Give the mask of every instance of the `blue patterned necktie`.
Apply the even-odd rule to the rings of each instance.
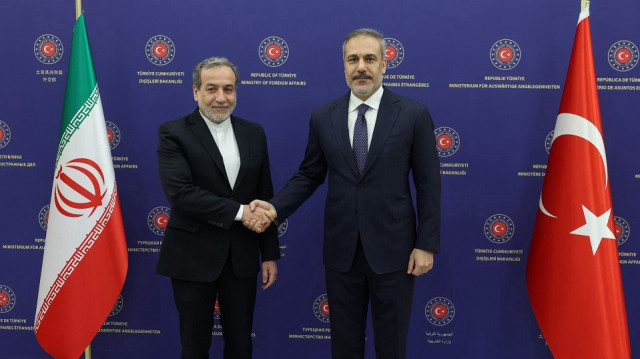
[[[353,155],[360,174],[361,175],[365,164],[368,151],[368,138],[366,118],[364,114],[369,108],[369,106],[363,103],[358,108],[358,113],[354,128],[352,148],[353,148]]]

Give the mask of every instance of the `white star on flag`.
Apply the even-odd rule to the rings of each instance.
[[[598,217],[583,205],[582,207],[586,223],[582,226],[569,233],[590,237],[593,254],[594,256],[603,238],[611,239],[615,239],[614,233],[609,229],[608,224],[611,212],[611,208]]]

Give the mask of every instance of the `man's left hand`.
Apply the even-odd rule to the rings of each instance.
[[[276,261],[272,260],[273,261],[266,261],[262,262],[262,285],[261,287],[263,290],[268,288],[274,284],[277,278],[278,271]]]
[[[412,274],[418,276],[425,274],[433,268],[434,258],[433,252],[423,250],[416,248],[414,248],[410,256],[407,270],[407,274]]]

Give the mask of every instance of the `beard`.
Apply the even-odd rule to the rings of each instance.
[[[352,80],[348,84],[350,88],[354,94],[364,96],[372,94],[373,90],[380,86],[373,77],[368,73],[360,73],[350,79]],[[356,83],[361,79],[367,79],[372,81],[369,85],[360,85]]]
[[[208,107],[202,110],[203,113],[206,118],[213,122],[217,124],[221,123],[227,119],[231,114],[235,108],[235,103],[232,107],[227,105],[227,111],[221,114],[216,112],[210,107]],[[215,104],[219,106],[221,104]]]

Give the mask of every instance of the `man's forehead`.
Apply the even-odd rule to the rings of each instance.
[[[356,36],[348,41],[345,45],[345,56],[351,56],[355,55],[364,56],[372,55],[376,56],[380,54],[381,50],[380,45],[380,41],[372,37],[368,36]]]
[[[201,75],[201,80],[204,85],[213,85],[220,86],[235,85],[235,75],[231,69],[227,67],[217,66],[202,70]]]

